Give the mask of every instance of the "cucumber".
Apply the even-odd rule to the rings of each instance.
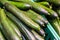
[[[32,6],[32,10],[36,11],[36,12],[41,14],[50,15],[48,12],[49,11],[47,11],[43,8],[39,6],[39,5],[34,2],[33,2],[30,0],[13,0],[15,1],[19,1],[27,3],[31,5]]]
[[[37,40],[43,40],[45,39],[38,34],[38,33],[33,30],[31,30],[31,31]]]
[[[52,21],[51,22],[51,23],[53,27],[60,37],[60,26],[57,19],[56,19]]]
[[[39,5],[47,11],[49,11],[47,12],[51,14],[50,15],[54,17],[58,17],[58,14],[53,10],[44,6],[40,4]]]
[[[23,2],[20,2],[8,1],[10,3],[23,10],[26,10],[31,8],[32,7],[28,4]],[[18,4],[18,5],[17,6],[17,4]]]
[[[49,8],[52,9],[52,5],[49,4],[49,2],[43,2],[45,1],[41,2],[38,2],[38,4],[40,4]]]
[[[8,17],[12,20],[19,26],[20,30],[21,30],[24,32],[23,35],[24,34],[29,38],[31,37],[28,37],[26,33],[25,32],[26,31],[23,31],[24,29],[23,30],[24,27],[20,21],[14,16],[10,13],[8,12],[6,13]],[[45,35],[45,33],[41,28],[40,31],[37,31],[41,33],[41,35]],[[21,28],[21,26],[22,26],[22,27]],[[42,31],[41,32],[41,30],[42,30]]]
[[[14,21],[14,22],[18,27],[22,34],[25,36],[26,40],[35,40],[35,38],[32,34],[30,31],[29,33],[29,31],[26,27],[25,29],[25,25],[24,25],[19,21],[21,20],[19,20],[14,16],[10,13],[6,13],[9,18],[13,21]]]
[[[25,13],[27,16],[42,26],[45,27],[44,22],[36,16],[33,11],[30,11],[30,10]],[[30,11],[30,12],[29,11]]]
[[[20,38],[22,40],[22,36],[19,29],[17,27],[13,22],[14,21],[9,20],[9,18],[7,18],[7,20],[16,33]]]
[[[58,21],[60,27],[60,18]]]
[[[3,36],[2,32],[0,30],[0,40],[5,40],[5,38]],[[0,26],[1,28],[1,24]]]
[[[35,12],[31,10],[28,10],[26,14],[28,14],[30,18],[41,20],[42,21],[46,24],[49,22],[43,17]],[[31,16],[32,17],[30,17],[30,16]],[[34,17],[33,18],[33,16],[34,16]]]
[[[0,21],[0,40],[5,40],[5,39],[1,31],[1,26],[2,28],[1,23]]]
[[[58,9],[57,12],[60,17],[60,9]]]
[[[45,6],[48,6],[51,5],[47,2],[37,2],[37,3]]]
[[[36,11],[37,13],[41,13],[46,15],[50,15],[54,17],[58,17],[57,13],[49,8],[46,7],[42,5],[35,2],[33,2],[29,0],[29,1],[26,0],[22,2],[24,2],[26,1],[26,3],[30,4],[32,6],[32,10]]]
[[[1,23],[3,26],[2,25],[2,30],[4,34],[8,40],[21,40],[21,39],[15,32],[11,26],[11,24],[10,26],[6,19],[6,15],[3,8],[2,10],[1,8],[1,14],[0,12],[1,16]]]
[[[60,7],[60,0],[44,0],[47,1],[56,5],[59,5]]]
[[[17,1],[20,2],[18,1],[23,2],[31,2],[31,0],[12,0],[15,1]]]
[[[26,13],[20,10],[16,7],[15,6],[8,3],[5,3],[5,5],[6,9],[7,9],[11,12],[22,21],[27,25],[29,26],[27,27],[30,27],[34,29],[39,31],[40,30],[40,26],[29,18],[28,16],[23,13]]]
[[[1,21],[1,14],[0,15],[0,23]],[[1,7],[0,9],[1,10]],[[1,11],[0,12],[1,13]]]
[[[8,36],[7,35],[9,34],[5,34],[5,30],[3,30],[3,26],[0,22],[0,29],[2,33],[4,38],[7,40],[8,40]]]
[[[26,40],[26,39],[22,34],[22,40]]]
[[[26,11],[25,15],[26,15],[34,21],[41,25],[41,26],[45,26],[43,21],[40,19],[35,15],[34,15],[33,11],[29,12],[29,11],[30,10]]]

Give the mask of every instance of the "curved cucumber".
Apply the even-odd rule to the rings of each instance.
[[[57,12],[60,17],[60,9],[58,9]]]
[[[51,22],[51,23],[53,27],[59,35],[60,37],[60,26],[57,20],[56,19]]]
[[[19,29],[17,27],[13,22],[14,21],[9,20],[9,18],[7,18],[7,20],[13,29],[20,38],[22,40],[22,36]]]
[[[10,3],[21,9],[26,10],[26,9],[30,9],[32,7],[28,4],[23,2],[20,2],[8,1]]]
[[[39,2],[37,3],[45,6],[49,6],[49,3],[47,2]]]
[[[2,33],[1,32],[0,30],[0,40],[5,40]]]
[[[38,4],[40,4],[49,8],[52,9],[52,5],[49,4],[49,2],[38,2]]]
[[[35,40],[35,38],[32,34],[25,26],[25,25],[22,24],[20,20],[18,20],[15,16],[10,13],[6,13],[9,18],[13,21],[15,22],[13,23],[17,23],[16,24],[23,35],[25,36],[26,40]]]
[[[29,18],[31,15],[31,18],[43,21],[46,25],[48,22],[45,18],[35,12],[31,10],[26,11],[29,13],[25,13],[29,15]],[[33,18],[33,16],[34,16],[34,17]]]
[[[54,11],[51,9],[44,6],[40,4],[39,5],[47,11],[49,11],[47,12],[51,14],[50,15],[54,17],[58,17],[58,14]]]
[[[24,14],[26,12],[24,12],[20,10],[16,7],[15,6],[8,3],[5,3],[5,5],[6,9],[7,9],[11,12],[21,20],[27,25],[32,28],[36,30],[40,30],[40,26],[29,18],[29,17]]]
[[[23,2],[27,1],[25,2],[29,4],[33,7],[31,8],[38,13],[40,13],[40,12],[46,15],[50,15],[54,17],[58,17],[57,13],[54,11],[40,4],[33,2],[29,1],[31,0],[28,1],[27,0],[23,1]]]
[[[60,0],[45,0],[51,3],[53,3],[57,5],[60,5]]]
[[[31,30],[31,31],[37,40],[43,40],[45,39],[38,34],[38,33],[33,30]]]
[[[42,22],[41,17],[40,19],[36,16],[38,15],[33,14],[36,13],[31,10],[30,10],[25,13],[29,18],[30,18],[42,26],[45,26],[43,20]]]
[[[1,16],[1,20],[2,26],[3,24],[2,30],[4,34],[8,40],[21,40],[21,39],[15,32],[9,24],[6,19],[6,15],[3,9],[1,9],[1,14],[0,12]]]

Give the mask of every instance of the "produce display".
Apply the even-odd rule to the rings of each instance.
[[[47,34],[45,29],[46,29],[48,24],[50,23],[55,32],[57,33],[59,37],[60,37],[60,0],[44,0],[38,1],[40,0],[34,0],[34,3],[33,0],[0,0],[0,40],[46,40],[48,39],[45,39],[49,37],[46,36],[50,33]],[[55,40],[60,40],[60,38],[59,39],[57,38],[58,39],[54,39]],[[50,38],[48,40],[51,40],[53,40],[51,39]],[[52,29],[51,31],[53,31]]]

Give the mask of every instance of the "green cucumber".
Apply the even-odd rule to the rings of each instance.
[[[35,12],[31,10],[28,10],[26,14],[28,14],[30,18],[31,15],[31,18],[40,20],[44,22],[46,24],[49,22],[43,17]],[[34,17],[33,18],[33,16],[34,16]]]
[[[53,27],[60,37],[60,26],[57,19],[56,19],[52,21],[51,22],[51,23]]]
[[[41,14],[50,15],[48,12],[49,11],[47,11],[43,8],[39,6],[39,5],[34,2],[33,2],[30,0],[13,0],[15,1],[19,1],[27,3],[31,5],[32,6],[32,10],[36,11],[36,12]]]
[[[1,14],[0,15],[0,23],[1,21]],[[1,7],[0,9],[1,10]],[[0,12],[1,13],[1,11]]]
[[[5,38],[3,36],[2,32],[0,30],[0,40],[5,40]],[[0,26],[1,28],[1,24]]]
[[[26,10],[26,9],[30,9],[32,7],[28,4],[23,2],[20,2],[8,1],[10,3],[21,9]],[[17,6],[17,4],[18,4],[18,5]]]
[[[57,12],[60,17],[60,9],[58,9]]]
[[[37,2],[37,3],[45,6],[49,6],[49,3],[47,2]]]
[[[37,3],[45,6],[51,9],[52,9],[52,5],[49,4],[49,2],[46,2],[42,1],[44,2],[39,2]]]
[[[42,26],[45,27],[44,22],[35,15],[33,11],[30,10],[25,13],[29,18],[30,18]],[[29,11],[30,11],[30,12],[29,13]]]
[[[12,25],[9,25],[8,21],[6,19],[6,15],[3,8],[2,10],[1,8],[1,14],[0,12],[1,16],[1,24],[3,25],[2,30],[4,34],[8,40],[21,40],[21,39],[15,32],[11,26]]]
[[[58,14],[53,10],[44,6],[40,4],[39,5],[47,11],[49,11],[47,12],[51,14],[50,15],[54,17],[58,17]]]
[[[19,29],[17,27],[13,22],[14,21],[9,20],[9,18],[7,18],[7,20],[16,33],[20,38],[22,40],[22,36]]]
[[[0,21],[0,40],[5,40],[5,39],[1,31],[1,26],[2,28],[1,23]]]
[[[29,31],[26,27],[25,29],[25,25],[22,24],[20,20],[18,20],[15,16],[10,13],[7,13],[6,11],[7,16],[16,24],[23,35],[25,36],[26,40],[35,40],[35,37],[31,34],[33,33],[29,32]]]
[[[36,30],[40,30],[40,26],[29,18],[28,16],[23,13],[26,13],[20,10],[16,7],[15,6],[8,3],[5,3],[5,5],[6,9],[7,9],[11,12],[21,20],[27,25],[32,28]]]
[[[26,40],[26,39],[22,34],[22,40]]]
[[[8,17],[12,20],[19,26],[20,30],[21,30],[23,31],[23,33],[24,34],[29,38],[31,37],[28,37],[26,33],[25,32],[25,31],[22,30],[24,30],[23,28],[24,28],[23,24],[14,16],[10,13],[8,12],[6,13]],[[40,31],[37,31],[41,33],[41,35],[45,35],[45,33],[41,28]],[[21,28],[21,26],[22,26],[22,27]],[[41,30],[42,30],[42,31],[41,32]]]
[[[32,6],[32,10],[36,11],[37,13],[41,13],[40,12],[44,14],[53,16],[54,17],[58,17],[57,13],[49,8],[46,7],[42,5],[35,2],[31,2],[30,0],[29,1],[26,0],[22,2],[25,2],[31,5]]]
[[[43,40],[45,39],[38,34],[38,33],[33,30],[31,30],[31,31],[37,40]]]
[[[60,5],[60,0],[44,0],[47,1],[56,5]]]

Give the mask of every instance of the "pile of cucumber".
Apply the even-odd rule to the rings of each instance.
[[[46,28],[48,23],[50,22],[50,23],[53,27],[55,31],[56,31],[59,36],[60,36],[60,0],[44,0],[38,1],[40,0],[34,0],[37,2],[32,2],[32,0],[0,0],[0,40],[45,40],[46,35],[47,36],[45,31],[44,28]],[[45,15],[46,18],[44,18]]]

